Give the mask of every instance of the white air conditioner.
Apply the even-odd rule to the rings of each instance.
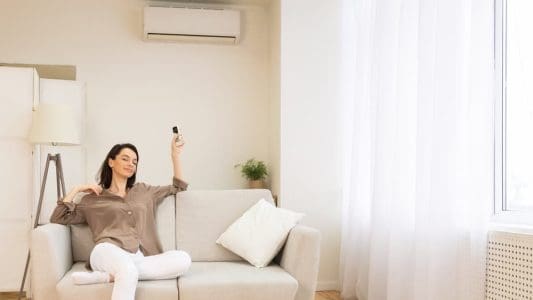
[[[144,8],[144,36],[146,40],[184,41],[193,42],[209,42],[233,44],[237,44],[240,36],[240,12],[236,10],[203,8],[180,8],[148,6]]]

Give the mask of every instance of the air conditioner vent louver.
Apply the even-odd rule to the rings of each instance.
[[[240,36],[240,12],[236,10],[220,9],[214,9],[200,8],[202,9],[155,7],[149,6],[144,8],[144,36],[146,40],[182,41],[195,42],[206,42],[238,44]]]

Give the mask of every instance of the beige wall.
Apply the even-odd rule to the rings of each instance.
[[[280,159],[280,78],[280,33],[281,29],[280,10],[281,9],[280,0],[272,0],[268,8],[270,20],[269,24],[270,34],[270,68],[271,73],[270,88],[270,137],[270,159],[271,187],[274,194],[279,195],[280,187],[280,167],[279,163]],[[283,205],[280,198],[279,200],[279,205]]]
[[[184,175],[194,189],[240,188],[246,183],[233,165],[252,157],[264,160],[270,165],[269,145],[270,127],[269,83],[270,77],[267,14],[265,8],[258,6],[237,7],[243,10],[243,32],[241,44],[234,46],[203,44],[158,43],[142,41],[142,8],[146,1],[100,0],[66,1],[58,0],[42,1],[15,0],[0,2],[0,35],[2,39],[0,50],[1,61],[7,63],[23,63],[73,65],[77,66],[77,80],[87,83],[87,128],[85,145],[87,152],[87,178],[92,179],[106,153],[114,143],[131,142],[138,146],[140,153],[139,179],[154,183],[166,184],[170,182],[171,168],[169,153],[169,140],[172,126],[177,123],[181,125],[187,143],[183,158]]]
[[[233,165],[252,157],[263,160],[270,166],[272,189],[279,197],[283,207],[307,213],[304,223],[320,229],[323,237],[319,288],[335,288],[338,281],[338,251],[340,224],[340,196],[336,117],[335,59],[338,43],[335,36],[338,1],[271,0],[267,7],[246,5],[236,7],[243,10],[243,33],[241,43],[237,46],[167,43],[149,43],[142,41],[142,0],[50,0],[46,1],[0,0],[0,61],[4,63],[75,65],[78,80],[86,84],[87,117],[85,150],[87,154],[86,178],[91,181],[108,149],[116,142],[133,142],[140,150],[139,179],[156,184],[168,184],[171,174],[169,147],[170,128],[178,122],[182,127],[187,143],[183,159],[184,174],[193,189],[226,189],[243,187],[245,182]],[[67,186],[75,184],[66,179]]]

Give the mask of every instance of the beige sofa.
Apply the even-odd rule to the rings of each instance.
[[[177,249],[187,251],[191,256],[193,262],[189,271],[178,279],[150,281],[139,281],[136,296],[137,300],[162,300],[169,299],[192,300],[234,300],[238,299],[279,300],[313,300],[318,271],[320,235],[318,231],[299,224],[291,230],[285,245],[272,264],[264,268],[256,268],[216,243],[216,239],[232,223],[261,198],[272,201],[272,196],[269,190],[226,190],[224,191],[188,191],[179,193],[164,200],[158,208],[157,215],[158,230],[164,250]],[[70,273],[84,269],[84,265],[94,244],[87,225],[77,225],[67,226],[55,224],[48,224],[36,228],[32,233],[31,251],[32,257],[31,286],[32,298],[36,300],[67,299],[83,300],[96,299],[111,299],[112,284],[74,285]]]

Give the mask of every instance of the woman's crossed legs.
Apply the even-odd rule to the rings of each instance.
[[[90,273],[84,272],[77,272],[73,275],[74,279],[78,284],[82,284],[102,282],[110,282],[110,275],[114,278],[114,284],[112,296],[112,300],[133,300],[138,280],[148,280],[169,279],[176,278],[184,273],[189,269],[191,262],[190,256],[186,252],[174,250],[151,256],[145,256],[139,251],[134,254],[130,253],[111,243],[106,243],[97,244],[91,253],[90,262],[94,272]]]

